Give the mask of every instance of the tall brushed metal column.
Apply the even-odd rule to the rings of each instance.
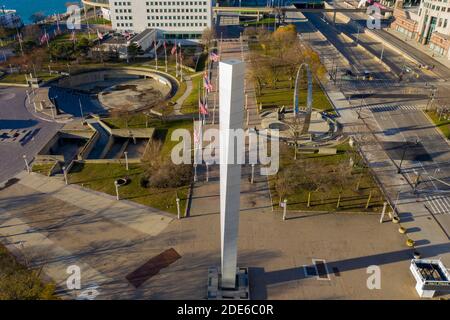
[[[240,199],[241,165],[238,160],[236,145],[234,140],[236,129],[242,129],[243,124],[245,63],[239,60],[228,60],[219,63],[220,77],[219,95],[220,109],[220,196],[221,237],[221,287],[227,289],[236,288],[237,246],[239,222]]]

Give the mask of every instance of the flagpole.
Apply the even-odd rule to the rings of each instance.
[[[22,39],[21,36],[17,30],[17,34],[18,38],[21,51],[22,55],[23,57],[24,55],[22,43]]]
[[[155,39],[154,44],[155,60],[155,67],[157,71],[158,69],[158,65],[157,50],[157,43]]]
[[[182,58],[182,54],[181,43],[179,43],[180,51],[180,77],[182,83],[183,81],[183,69]]]
[[[176,51],[175,49],[176,63],[176,77],[178,77],[178,49],[176,41],[175,42],[175,47]]]
[[[167,74],[168,70],[167,54],[167,45],[165,39],[164,41],[164,45],[165,61],[165,71]]]

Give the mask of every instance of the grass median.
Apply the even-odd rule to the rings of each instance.
[[[440,130],[447,138],[448,139],[450,139],[450,120],[444,118],[439,116],[439,114],[435,111],[426,111],[427,114],[431,119],[439,131]]]

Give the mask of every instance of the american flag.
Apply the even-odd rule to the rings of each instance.
[[[171,50],[171,54],[174,55],[177,51],[177,47],[176,42],[175,43]]]
[[[49,38],[49,34],[48,36],[47,32],[45,32],[40,39],[40,41],[41,45],[45,43],[46,42],[48,42]]]
[[[213,89],[213,87],[209,80],[209,79],[206,73],[204,75],[204,87],[207,91],[208,93],[212,91]]]
[[[202,102],[200,98],[199,100],[199,108],[200,114],[205,115],[209,114],[208,113],[208,109],[207,102]]]
[[[215,62],[218,62],[220,60],[220,56],[213,52],[210,54],[210,59]]]
[[[125,31],[123,35],[126,39],[127,41],[130,40],[131,36],[131,33],[127,31]]]
[[[165,49],[167,48],[167,44],[165,40],[163,43],[164,50]]]
[[[97,35],[99,40],[103,40],[103,35],[97,28]]]

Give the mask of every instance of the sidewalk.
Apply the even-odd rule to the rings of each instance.
[[[390,29],[382,29],[392,35],[408,44],[416,49],[417,49],[439,62],[445,66],[450,69],[450,59],[448,59],[444,56],[442,56],[430,49],[428,46],[421,44],[414,40],[409,39],[407,40],[405,39],[405,35],[393,29],[389,28]]]
[[[66,185],[61,178],[49,177],[34,173],[29,174],[24,171],[15,177],[20,179],[19,183],[24,186],[36,190],[36,192],[48,194],[55,198],[80,208],[105,217],[125,226],[152,236],[159,234],[173,219],[171,215],[162,211],[135,203],[124,200],[117,201],[115,198],[109,195],[80,187],[77,185]]]
[[[188,97],[191,94],[193,86],[192,85],[192,78],[189,76],[188,76],[184,78],[184,80],[186,84],[186,90],[183,94],[183,95],[179,97],[174,106],[174,114],[176,115],[180,115],[182,114],[181,109],[184,102]]]

